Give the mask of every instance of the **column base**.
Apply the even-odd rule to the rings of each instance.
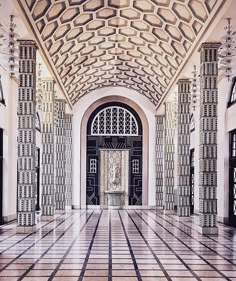
[[[55,214],[65,214],[65,210],[55,210]]]
[[[218,227],[199,227],[198,230],[198,232],[204,235],[218,235]]]
[[[72,206],[65,206],[65,210],[72,210]]]
[[[17,234],[28,234],[36,232],[37,228],[37,226],[35,225],[33,226],[17,226],[16,231]]]
[[[175,210],[165,210],[164,208],[163,213],[163,214],[168,215],[174,215],[175,214]]]
[[[159,210],[163,210],[165,208],[162,206],[156,206],[156,209]]]
[[[43,221],[50,221],[55,219],[54,215],[44,215],[40,217],[40,220]]]
[[[177,216],[176,219],[177,221],[182,222],[187,222],[191,221],[191,217],[189,216],[185,217],[181,216]]]

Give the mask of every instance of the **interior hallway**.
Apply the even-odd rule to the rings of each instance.
[[[160,211],[134,210],[86,210],[72,211],[64,215],[58,215],[55,220],[46,222],[39,221],[37,233],[29,234],[16,234],[16,224],[12,223],[1,227],[0,241],[0,281],[7,281],[23,280],[34,281],[58,280],[65,281],[73,280],[84,281],[127,281],[198,280],[236,280],[236,229],[219,224],[219,236],[204,236],[198,233],[195,228],[198,217],[194,217],[188,222],[178,222],[175,216],[163,215]]]

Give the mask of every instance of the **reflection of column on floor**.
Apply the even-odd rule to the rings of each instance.
[[[164,143],[164,116],[156,116],[156,204],[157,208],[163,208],[163,169]]]
[[[220,45],[219,43],[203,43],[200,50],[201,54],[201,68],[200,111],[200,135],[199,158],[199,198],[200,226],[199,231],[204,234],[218,234],[217,221],[217,130],[218,132],[217,125],[218,87],[217,85],[218,81],[218,49]]]
[[[34,232],[35,228],[35,217],[36,195],[36,182],[35,178],[36,174],[35,158],[36,144],[36,130],[35,126],[36,106],[36,50],[37,48],[35,42],[30,40],[20,40],[19,53],[19,79],[18,102],[18,176],[17,199],[17,213],[18,227],[17,231],[20,233]]]
[[[46,220],[50,219],[54,216],[55,208],[55,203],[54,180],[54,104],[55,100],[54,85],[54,81],[51,79],[42,79],[42,115],[42,124],[41,128],[42,140],[42,157],[41,180],[41,206],[42,216],[41,218]]]
[[[163,185],[164,195],[163,199],[164,205],[164,212],[167,213],[174,213],[174,166],[175,147],[174,143],[175,129],[175,106],[174,102],[166,102],[165,104],[165,108],[164,131],[164,187]]]
[[[65,157],[65,111],[66,101],[63,99],[56,99],[55,106],[55,199],[56,213],[61,213],[65,212],[65,189],[66,191],[65,184],[65,166],[66,162]]]
[[[72,115],[70,114],[65,114],[65,157],[66,161],[65,166],[65,188],[66,186],[65,195],[66,205],[66,209],[71,209],[72,203]]]
[[[177,165],[177,189],[178,199],[177,210],[177,214],[179,218],[188,218],[190,215],[190,84],[190,80],[186,79],[180,79],[178,82],[178,109],[177,116],[178,120],[177,129]]]

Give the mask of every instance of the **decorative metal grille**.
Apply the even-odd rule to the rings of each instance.
[[[121,107],[117,106],[110,106],[100,111],[95,117],[92,122],[92,127],[91,134],[94,135],[116,135],[137,136],[138,134],[138,126],[137,121],[133,115],[127,110]]]
[[[233,134],[232,135],[232,146],[231,155],[232,157],[236,157],[236,133],[235,133]]]
[[[230,96],[229,105],[233,105],[232,104],[236,103],[236,77],[234,77],[232,86]]]
[[[139,160],[138,159],[134,159],[132,162],[132,173],[134,174],[138,174],[139,172]]]
[[[88,172],[92,173],[96,173],[97,171],[96,167],[97,169],[97,164],[96,159],[90,159],[90,171]]]
[[[233,176],[233,214],[236,215],[236,167],[234,167]]]

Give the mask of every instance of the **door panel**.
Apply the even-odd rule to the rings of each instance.
[[[230,164],[229,175],[229,224],[232,226],[236,227],[236,130],[235,130],[230,133],[230,146],[229,144],[230,150],[230,159],[229,166]]]
[[[92,136],[88,137],[87,146],[87,185],[86,204],[89,205],[98,205],[100,204],[99,195],[100,191],[99,186],[99,159],[98,152],[99,154],[98,145],[98,138],[96,137],[90,137]]]
[[[3,222],[2,212],[3,208],[3,129],[0,128],[0,224],[4,223]]]

